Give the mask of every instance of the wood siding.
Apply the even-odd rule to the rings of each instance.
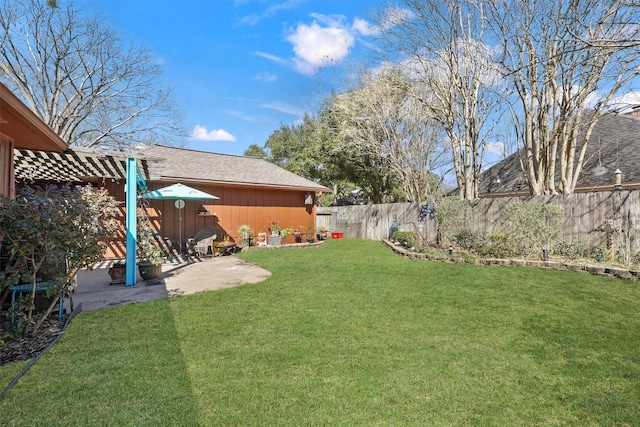
[[[207,193],[217,196],[219,200],[185,200],[185,207],[179,211],[175,206],[175,200],[158,200],[144,199],[144,203],[150,215],[152,223],[161,237],[177,241],[182,238],[183,242],[192,237],[202,230],[215,227],[219,241],[227,237],[237,242],[241,241],[238,231],[240,225],[247,224],[254,230],[254,234],[261,232],[269,232],[269,226],[272,221],[277,221],[281,228],[305,229],[310,224],[315,228],[315,205],[304,205],[306,191],[274,189],[259,187],[237,186],[198,185],[190,183],[189,185]],[[125,244],[124,226],[121,231],[109,245],[106,258],[123,257]],[[123,184],[106,183],[109,192],[119,200],[124,200]],[[150,190],[158,189],[171,183],[150,183]],[[123,201],[119,219],[121,224],[125,223]],[[293,236],[288,236],[283,243],[293,243]]]
[[[9,198],[13,198],[15,194],[13,164],[13,142],[7,139],[3,139],[0,134],[0,194]]]

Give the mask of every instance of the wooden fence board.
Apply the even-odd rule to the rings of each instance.
[[[563,229],[562,240],[568,243],[583,243],[588,247],[603,247],[606,242],[606,235],[601,228],[610,221],[614,228],[613,243],[619,251],[623,253],[626,261],[640,253],[640,191],[633,190],[624,191],[580,193],[569,195],[540,196],[521,198],[493,198],[479,199],[469,203],[472,212],[471,225],[474,231],[486,235],[500,230],[501,218],[508,203],[514,200],[529,200],[557,204],[564,208]],[[401,231],[418,231],[420,203],[389,204],[324,207],[317,207],[317,226],[325,226],[331,231],[343,232],[345,237],[378,240],[388,237],[391,224],[395,219]],[[436,241],[437,225],[435,220],[427,218],[422,224],[422,234],[426,241],[432,242]]]

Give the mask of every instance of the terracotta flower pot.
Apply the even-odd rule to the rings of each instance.
[[[111,278],[111,284],[121,284],[125,282],[126,267],[113,267],[109,268],[109,274]]]

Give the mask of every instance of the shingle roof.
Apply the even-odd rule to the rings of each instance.
[[[154,145],[138,152],[148,161],[150,175],[152,180],[175,181],[184,180],[222,184],[239,184],[270,187],[293,188],[310,191],[319,191],[328,192],[330,189],[295,174],[262,159],[199,151]]]
[[[14,161],[16,180],[23,182],[41,180],[62,182],[66,181],[77,182],[87,178],[99,178],[126,179],[126,158],[135,156],[145,181],[166,181],[175,182],[182,181],[237,185],[245,185],[295,189],[318,192],[330,192],[328,188],[306,179],[261,159],[159,146],[152,146],[135,153],[129,153],[77,148],[69,149],[61,153],[52,153],[28,150],[14,150]]]
[[[640,184],[640,118],[610,113],[600,118],[594,127],[593,131],[588,143],[583,168],[577,180],[576,190],[588,191],[601,186],[613,186],[614,171],[619,168],[622,172],[622,181],[625,186]],[[522,151],[519,151],[481,173],[479,191],[480,195],[488,195],[498,193],[524,192],[530,193],[521,164]],[[495,181],[499,175],[500,183]],[[556,173],[556,184],[559,179]]]

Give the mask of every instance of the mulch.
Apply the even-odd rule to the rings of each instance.
[[[29,360],[36,356],[48,346],[61,332],[65,322],[60,322],[56,319],[49,319],[44,322],[39,331],[35,334],[17,338],[3,337],[4,344],[0,346],[0,365],[18,361]]]

